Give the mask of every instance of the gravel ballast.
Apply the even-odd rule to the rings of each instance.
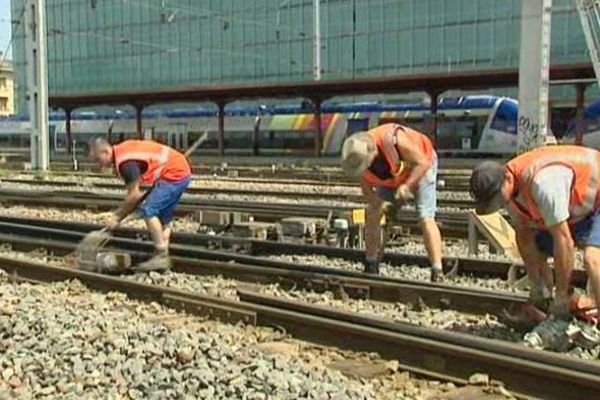
[[[91,292],[76,281],[54,283],[49,285],[11,284],[4,272],[0,270],[0,399],[106,399],[300,399],[424,399],[453,389],[455,385],[415,379],[397,369],[397,363],[386,363],[386,373],[377,378],[350,378],[327,365],[344,360],[354,360],[360,363],[381,362],[376,356],[333,350],[290,339],[280,332],[265,328],[226,325],[176,313],[155,303],[147,304],[129,300],[121,293],[102,294]]]

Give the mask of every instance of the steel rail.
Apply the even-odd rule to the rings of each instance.
[[[354,180],[348,180],[340,181],[317,179],[304,179],[296,177],[288,178],[279,178],[270,172],[266,175],[258,177],[250,176],[235,176],[239,169],[234,167],[233,169],[200,169],[193,175],[193,179],[199,179],[204,180],[208,179],[226,182],[265,183],[293,185],[300,184],[306,185],[325,186],[359,187],[358,183]],[[40,182],[42,182],[49,177],[56,176],[67,176],[71,177],[76,176],[82,178],[93,178],[101,180],[116,179],[115,175],[109,175],[104,173],[100,173],[76,171],[59,171],[53,170],[44,175],[44,179],[39,179],[37,174],[26,171],[22,171],[16,172],[20,175],[29,175]],[[443,179],[446,185],[468,186],[469,177],[468,174],[458,174],[443,170],[438,172],[438,179]],[[9,174],[0,175],[5,179],[11,179]],[[319,174],[318,178],[323,178]]]
[[[180,216],[192,214],[205,210],[246,213],[254,216],[257,221],[276,222],[285,217],[303,217],[327,219],[332,216],[350,218],[352,211],[357,207],[339,206],[329,206],[309,204],[265,203],[242,201],[208,200],[200,199],[183,199],[178,206],[175,213]],[[90,192],[64,191],[42,191],[33,193],[26,190],[0,189],[0,198],[4,204],[13,204],[78,209],[86,208],[105,211],[117,208],[122,200],[120,195],[103,194],[101,195]],[[438,213],[436,220],[446,237],[465,237],[468,230],[468,212],[458,213]],[[418,217],[415,211],[402,211],[397,222],[405,228],[412,230],[418,230]]]
[[[335,340],[330,335],[339,335],[345,344],[364,351],[378,351],[386,358],[394,358],[405,364],[443,374],[466,378],[476,371],[488,373],[492,378],[505,382],[508,388],[522,394],[546,399],[575,400],[600,397],[600,364],[575,359],[556,354],[528,349],[524,346],[441,330],[427,329],[408,324],[390,321],[308,304],[297,301],[285,300],[238,289],[239,300],[269,307],[273,310],[270,315],[258,314],[257,319],[259,324],[288,327],[288,332],[294,335],[310,336],[313,340],[328,344],[339,343],[339,339]],[[334,331],[326,335],[319,335],[308,327],[289,320],[284,313],[289,311],[331,320]],[[371,335],[353,330],[357,326],[374,330]]]
[[[494,292],[445,284],[423,282],[365,274],[326,267],[276,261],[251,256],[217,252],[188,246],[173,245],[171,249],[175,272],[198,275],[222,275],[233,279],[256,283],[279,283],[284,287],[293,287],[319,291],[328,291],[348,295],[348,297],[390,302],[402,302],[416,304],[422,302],[428,306],[480,314],[497,313],[503,310],[514,310],[525,302],[525,296],[504,292]],[[78,242],[83,238],[84,234],[79,232],[62,231],[54,228],[34,227],[5,223],[0,223],[0,242],[11,244],[13,249],[28,251],[41,248],[47,249],[55,254],[66,254],[74,251]],[[153,250],[151,242],[129,239],[113,238],[109,244],[111,249],[129,252],[136,261],[149,256]]]
[[[263,190],[241,189],[215,188],[189,187],[185,192],[196,195],[217,194],[235,196],[249,196],[272,197],[296,199],[308,199],[345,201],[360,204],[365,208],[366,205],[363,194],[356,194],[348,193],[344,194],[311,192],[302,192]],[[28,180],[20,179],[6,178],[1,180],[4,182],[35,186],[54,186],[77,189],[78,188],[90,187],[102,189],[117,190],[124,190],[124,185],[115,183],[101,183],[95,182],[83,185],[77,182],[65,181],[35,180]],[[466,208],[474,208],[474,202],[469,199],[438,199],[438,207]],[[287,183],[293,185],[298,183]]]
[[[342,248],[319,245],[301,244],[212,235],[175,232],[172,237],[173,250],[183,246],[184,255],[186,246],[198,246],[216,248],[230,251],[214,251],[205,253],[204,257],[215,257],[214,260],[247,262],[243,258],[249,256],[230,252],[232,248],[243,251],[247,254],[256,258],[264,265],[274,265],[282,262],[262,258],[258,256],[287,254],[306,255],[321,255],[331,258],[337,258],[356,262],[362,260],[364,256],[364,250]],[[516,277],[523,277],[526,271],[522,264],[505,261],[491,260],[484,260],[466,257],[445,257],[443,261],[443,268],[445,273],[469,275],[480,277],[493,277],[507,280],[511,269],[515,269]],[[60,230],[81,232],[85,233],[102,228],[100,225],[94,224],[75,222],[0,216],[0,222],[19,225],[47,227],[51,226]],[[382,261],[389,264],[399,266],[407,264],[430,267],[428,256],[415,254],[384,252]],[[148,233],[144,230],[128,228],[120,228],[114,232],[120,237],[136,239],[143,238],[148,238]],[[587,271],[578,269],[573,271],[573,283],[578,286],[585,287],[587,280]],[[190,257],[198,256],[197,252]]]
[[[8,258],[0,256],[0,267],[9,273],[15,281],[23,279],[29,282],[48,282],[71,279],[76,279],[91,288],[105,292],[118,290],[133,298],[143,301],[154,301],[178,310],[231,323],[241,322],[254,325],[276,326],[300,339],[353,350],[377,352],[387,359],[397,359],[404,365],[432,376],[465,381],[474,371],[487,373],[494,379],[503,381],[509,389],[525,395],[551,399],[572,400],[584,398],[597,398],[600,394],[600,365],[563,356],[530,350],[523,347],[457,333],[426,329],[406,324],[394,323],[345,312],[262,296],[243,290],[238,291],[240,302],[199,295],[159,286],[142,284],[125,279]]]

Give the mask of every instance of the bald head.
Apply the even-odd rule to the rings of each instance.
[[[108,167],[112,165],[113,161],[113,152],[112,145],[104,138],[99,137],[89,140],[89,153],[88,155],[90,160],[99,164],[103,167]]]

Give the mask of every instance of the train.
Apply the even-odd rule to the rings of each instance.
[[[507,97],[478,95],[440,99],[435,120],[437,127],[436,147],[440,153],[483,154],[512,154],[517,148],[518,101]],[[253,154],[267,155],[312,154],[316,132],[316,118],[307,103],[266,106],[233,106],[225,108],[225,128],[224,145],[226,154],[234,155]],[[424,132],[431,132],[434,122],[428,102],[402,103],[362,102],[358,103],[327,103],[322,106],[322,154],[326,156],[339,156],[344,139],[355,132],[365,130],[383,123],[395,122],[407,125]],[[153,139],[179,149],[184,150],[206,132],[209,138],[196,151],[198,155],[216,151],[218,140],[218,121],[216,109],[204,106],[179,107],[149,108],[142,113],[144,138]],[[137,137],[135,113],[116,109],[115,110],[77,111],[72,113],[71,131],[76,151],[83,152],[90,138],[110,134],[110,140],[114,142]],[[26,117],[14,116],[0,119],[0,145],[5,153],[27,152],[29,148],[29,123]],[[50,113],[50,155],[65,154],[67,146],[65,113],[54,111]]]
[[[600,149],[600,98],[599,98],[588,105],[584,110],[581,121],[582,143],[584,146],[593,148]],[[578,122],[574,119],[568,126],[565,134],[561,141],[563,143],[567,143],[572,144],[576,142],[576,135],[578,126]]]

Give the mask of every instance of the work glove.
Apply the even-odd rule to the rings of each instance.
[[[372,259],[365,257],[364,261],[363,262],[364,268],[363,273],[379,274],[379,257]]]
[[[409,200],[413,200],[414,199],[414,195],[413,193],[408,186],[409,185],[401,184],[396,190],[395,195],[395,199],[402,202],[405,202]]]

